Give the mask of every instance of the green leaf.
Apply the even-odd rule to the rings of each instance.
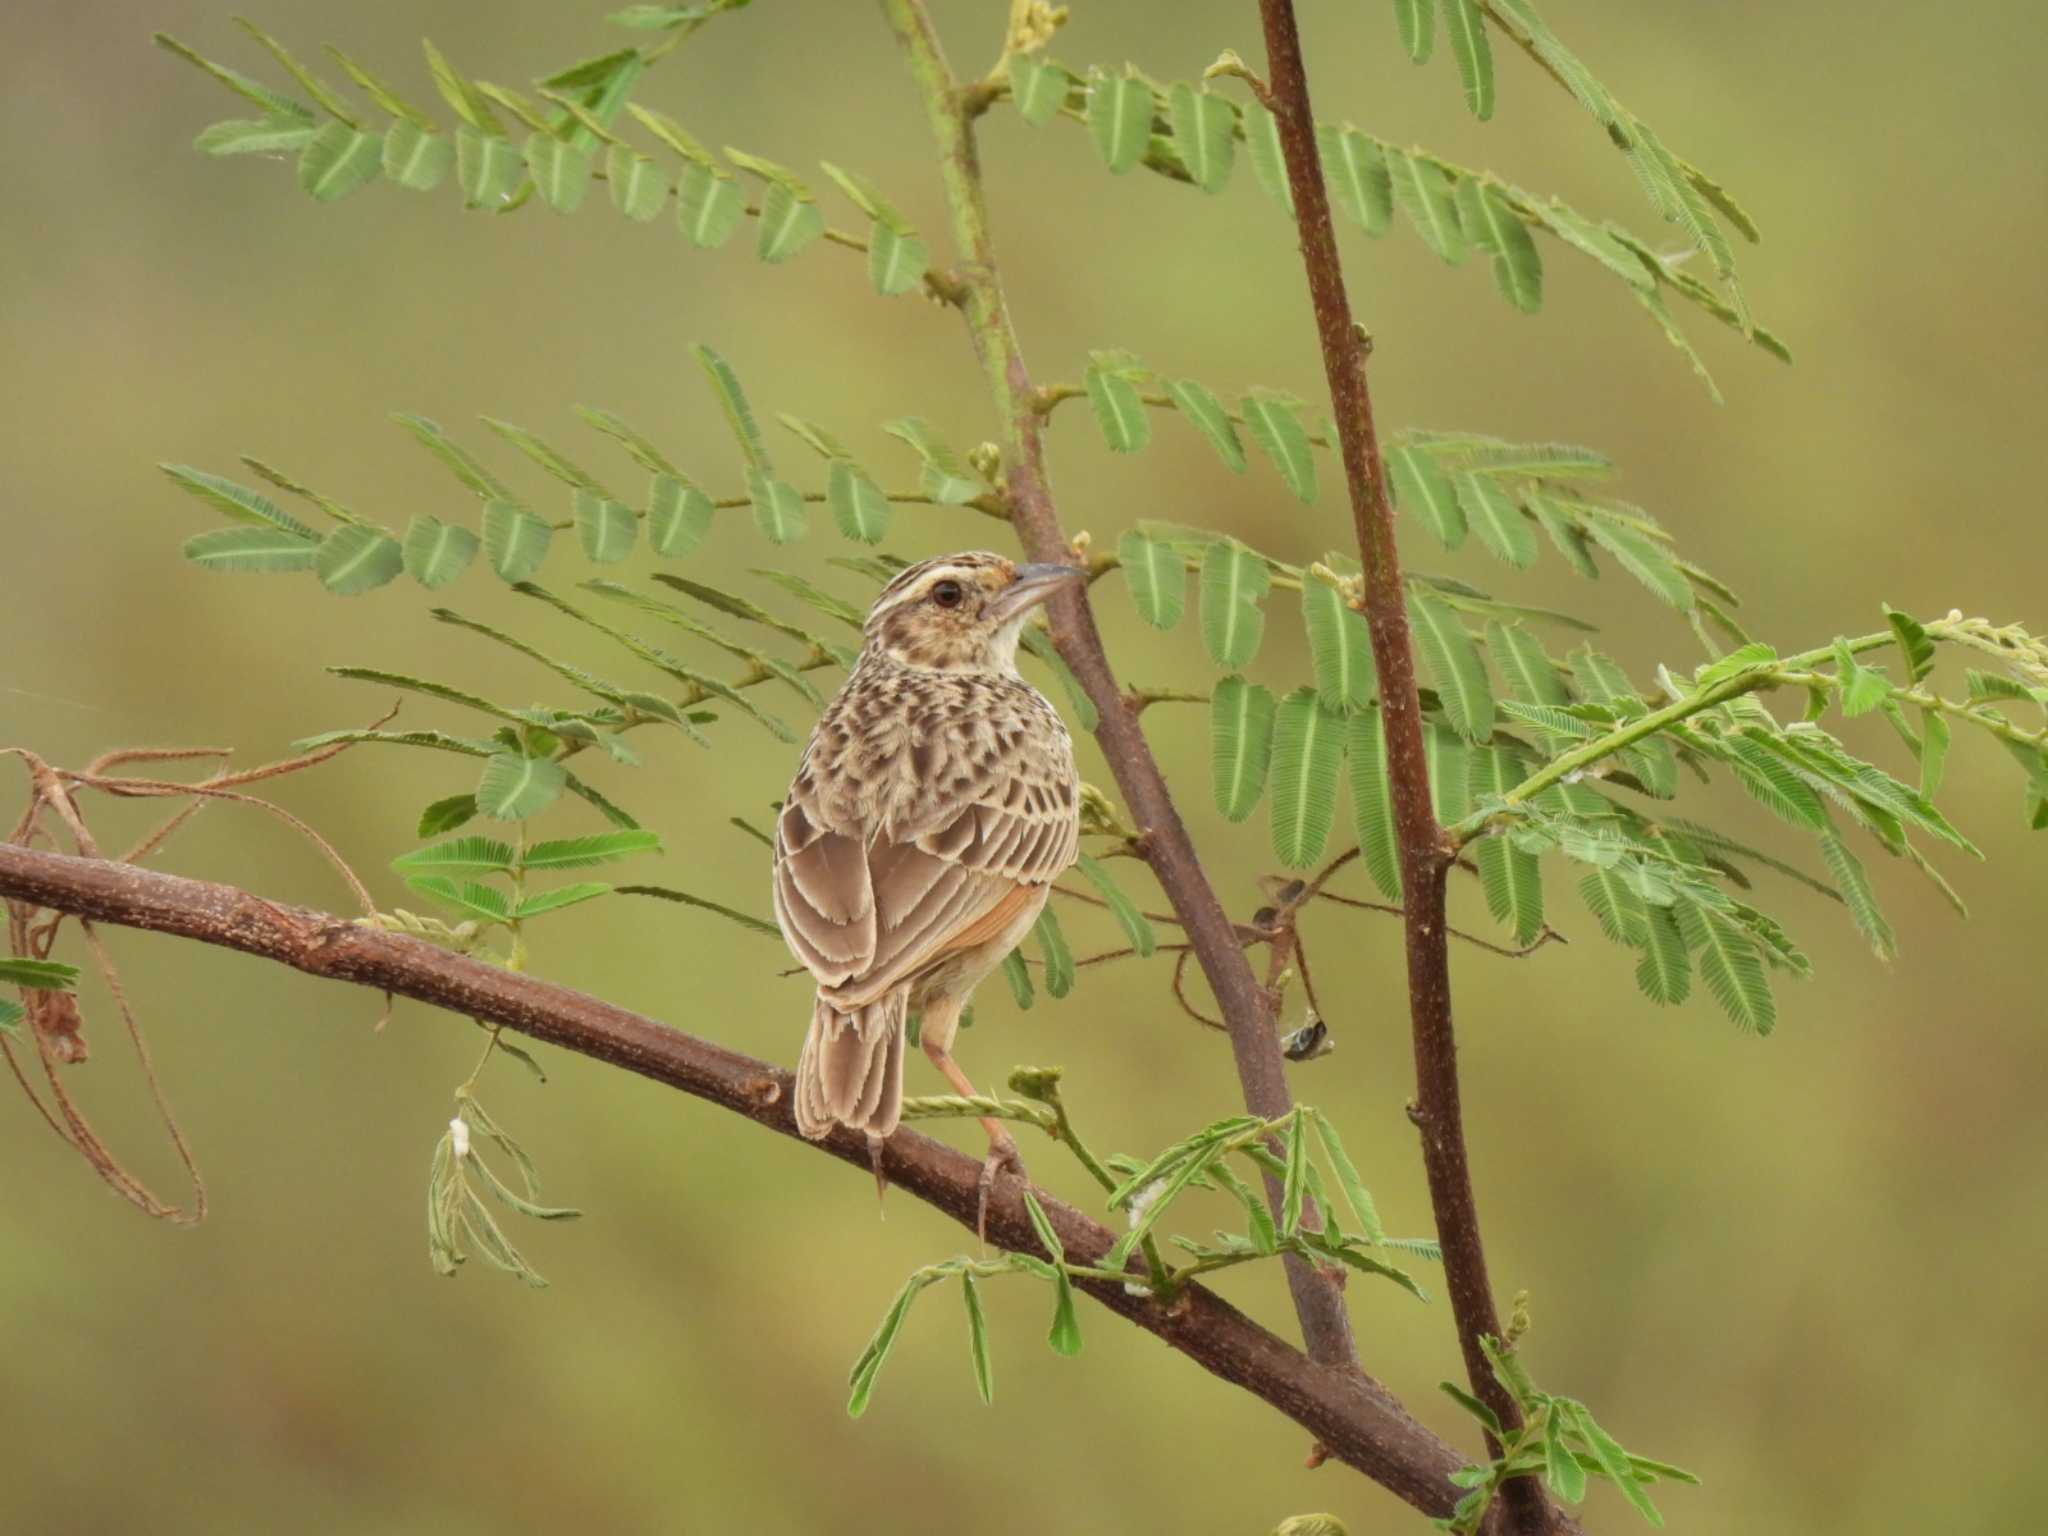
[[[339,120],[326,123],[308,140],[299,156],[298,177],[301,189],[318,201],[335,201],[364,186],[378,175],[382,164],[383,144],[380,136],[361,132]]]
[[[1477,648],[1452,609],[1438,597],[1419,592],[1411,592],[1408,604],[1415,636],[1445,709],[1446,718],[1466,740],[1483,742],[1491,736],[1494,712],[1490,682]]]
[[[392,860],[392,867],[402,873],[474,874],[508,872],[514,867],[515,851],[510,844],[481,836],[471,835],[446,840],[411,851]],[[473,797],[464,797],[474,805]]]
[[[1946,757],[1952,734],[1948,721],[1940,712],[1930,709],[1922,709],[1921,792],[1923,798],[1932,801],[1941,787]]]
[[[1020,950],[1014,949],[1003,959],[1001,968],[1020,1010],[1030,1010],[1035,1000],[1035,995],[1028,968]]]
[[[458,828],[474,818],[478,811],[474,795],[465,793],[433,802],[422,812],[417,828],[417,836],[429,837]]]
[[[1418,446],[1406,445],[1392,448],[1386,453],[1386,464],[1395,503],[1399,509],[1409,511],[1422,519],[1448,551],[1457,549],[1464,539],[1468,528],[1465,507],[1451,481],[1435,456]]]
[[[682,233],[698,249],[713,249],[721,246],[731,237],[745,216],[746,198],[734,178],[708,163],[693,162],[685,166],[677,186],[677,224]]]
[[[262,527],[232,527],[210,530],[194,536],[183,544],[184,558],[204,568],[232,572],[294,572],[314,569],[320,546],[309,537],[282,528]]]
[[[608,191],[615,209],[636,222],[648,222],[659,216],[669,195],[670,185],[666,171],[653,159],[619,143],[613,143],[606,149],[606,175]]]
[[[1168,380],[1167,390],[1181,414],[1203,434],[1226,466],[1235,473],[1243,473],[1248,462],[1227,410],[1211,391],[1193,379]]]
[[[500,209],[509,203],[524,176],[525,164],[520,148],[505,138],[487,135],[467,125],[458,127],[455,140],[457,176],[467,206],[473,209]]]
[[[1491,478],[1470,472],[1459,474],[1456,482],[1457,496],[1480,540],[1496,557],[1517,568],[1526,568],[1534,563],[1537,553],[1535,535],[1514,499]]]
[[[1583,1405],[1571,1399],[1559,1399],[1553,1411],[1562,1410],[1570,1415],[1576,1427],[1591,1449],[1595,1458],[1630,1504],[1652,1525],[1661,1527],[1664,1521],[1644,1490],[1628,1454],[1593,1418]]]
[[[152,39],[156,44],[205,72],[232,91],[260,107],[271,116],[293,118],[310,124],[314,113],[302,103],[271,90],[245,75],[202,57],[181,41],[159,31]]]
[[[1303,577],[1301,598],[1317,693],[1325,707],[1340,712],[1369,705],[1378,687],[1369,626],[1336,586],[1316,568]]]
[[[1561,675],[1536,638],[1520,625],[1505,625],[1490,620],[1487,627],[1488,648],[1497,671],[1506,680],[1513,696],[1531,703],[1560,707],[1571,703],[1569,692]]]
[[[1021,116],[1033,126],[1042,126],[1054,116],[1066,102],[1076,78],[1062,66],[1032,55],[1018,55],[1012,59],[1009,66],[1013,96]]]
[[[1728,918],[1693,901],[1681,899],[1676,910],[1682,931],[1689,946],[1697,952],[1701,978],[1722,1008],[1739,1026],[1759,1035],[1769,1035],[1777,1019],[1761,953],[1753,940]]]
[[[53,991],[74,991],[80,973],[79,968],[66,963],[37,958],[13,956],[0,956],[0,983],[36,990]]]
[[[1588,536],[1582,523],[1566,513],[1553,498],[1540,491],[1528,492],[1526,504],[1546,532],[1555,548],[1578,573],[1588,579],[1598,579],[1600,573],[1588,547]]]
[[[1632,947],[1642,947],[1649,942],[1646,910],[1642,898],[1631,888],[1617,867],[1596,867],[1580,881],[1579,892],[1610,941]]]
[[[805,536],[808,531],[808,519],[802,494],[789,484],[771,477],[758,468],[750,466],[746,475],[748,491],[757,527],[773,544],[785,544]]]
[[[1355,130],[1322,126],[1318,131],[1326,173],[1346,214],[1369,235],[1377,237],[1385,234],[1391,226],[1393,208],[1391,179],[1386,161],[1378,142]]]
[[[1033,933],[1039,945],[1044,963],[1044,983],[1046,992],[1055,999],[1064,998],[1073,988],[1076,973],[1073,957],[1055,913],[1049,905],[1042,909],[1033,926]]]
[[[324,587],[339,595],[358,595],[394,580],[404,569],[404,551],[396,540],[374,528],[352,523],[334,529],[320,542],[314,566]]]
[[[1451,826],[1471,811],[1471,752],[1465,740],[1452,726],[1429,720],[1424,728],[1424,752],[1433,812],[1439,823]]]
[[[1882,674],[1860,666],[1845,640],[1838,637],[1833,644],[1833,654],[1838,670],[1838,681],[1841,687],[1840,704],[1844,716],[1852,718],[1869,713],[1890,697],[1891,687]]]
[[[1244,104],[1241,119],[1247,149],[1257,183],[1286,213],[1291,221],[1295,216],[1295,205],[1276,119],[1271,111],[1258,102]]]
[[[578,487],[573,496],[575,526],[585,554],[595,564],[616,564],[630,555],[638,533],[637,519],[631,510],[620,503],[586,487]]]
[[[1554,1410],[1544,1416],[1543,1441],[1545,1461],[1545,1479],[1558,1496],[1571,1503],[1583,1501],[1587,1484],[1586,1472],[1564,1441],[1560,1414]]]
[[[651,830],[634,829],[574,838],[543,841],[528,847],[523,862],[528,870],[562,870],[590,867],[662,849],[661,838]]]
[[[1128,936],[1139,957],[1149,957],[1156,951],[1157,941],[1154,930],[1135,904],[1116,884],[1103,864],[1083,853],[1077,857],[1077,866],[1102,897]]]
[[[885,423],[883,430],[912,447],[922,462],[921,482],[923,489],[942,505],[965,505],[983,494],[985,487],[974,477],[924,418],[912,416]]]
[[[1135,386],[1130,380],[1097,364],[1093,364],[1084,372],[1083,383],[1097,423],[1110,449],[1120,453],[1136,452],[1146,446],[1151,438],[1149,417]]]
[[[1793,766],[1748,736],[1727,737],[1722,744],[1727,753],[1730,767],[1739,782],[1751,795],[1791,825],[1818,831],[1827,825],[1827,814],[1815,792]]]
[[[422,512],[413,516],[404,541],[402,555],[404,568],[419,584],[431,590],[447,585],[461,575],[473,560],[479,547],[479,537],[466,527],[445,523]]]
[[[473,880],[458,881],[444,875],[412,875],[405,878],[408,887],[470,917],[485,922],[505,923],[511,916],[510,901],[504,892]]]
[[[482,499],[512,502],[516,501],[509,489],[466,451],[446,436],[438,424],[421,416],[401,412],[393,414],[393,419],[405,428],[455,475],[460,482]]]
[[[1316,493],[1316,468],[1307,430],[1302,424],[1297,404],[1286,396],[1270,390],[1255,388],[1241,401],[1241,409],[1252,436],[1273,463],[1290,490],[1304,503],[1313,503]]]
[[[828,470],[827,500],[840,530],[846,537],[869,544],[878,544],[887,534],[892,508],[888,498],[864,471],[847,459],[832,460]]]
[[[885,222],[878,220],[872,225],[869,239],[868,270],[871,283],[883,296],[895,296],[921,287],[931,259],[927,245],[915,234],[898,231]]]
[[[716,510],[711,498],[696,487],[672,475],[656,473],[650,487],[648,521],[650,546],[656,554],[671,558],[687,555],[696,549],[710,528]]]
[[[1476,119],[1484,121],[1492,116],[1495,103],[1495,86],[1491,48],[1485,29],[1484,16],[1477,0],[1444,0],[1444,17],[1447,33],[1464,87],[1467,104]]]
[[[1329,1165],[1335,1173],[1346,1200],[1368,1242],[1377,1245],[1384,1239],[1385,1234],[1373,1200],[1342,1143],[1334,1126],[1319,1109],[1303,1110],[1312,1120]]]
[[[1119,564],[1140,616],[1156,628],[1171,629],[1184,613],[1186,574],[1181,557],[1165,545],[1157,543],[1134,529],[1123,534],[1118,544]]]
[[[1397,26],[1401,44],[1415,63],[1425,63],[1432,51],[1434,38],[1435,0],[1394,0]]]
[[[507,583],[516,583],[527,579],[537,572],[546,559],[552,536],[550,525],[509,501],[492,501],[483,510],[483,547],[494,572]]]
[[[1525,223],[1488,184],[1466,179],[1457,185],[1457,205],[1465,232],[1475,245],[1491,253],[1495,281],[1503,296],[1518,309],[1532,314],[1541,308],[1543,285],[1542,258]]]
[[[383,137],[380,168],[387,179],[408,189],[426,191],[436,188],[454,166],[456,155],[454,142],[445,135],[427,130],[417,123],[401,118],[388,127]]]
[[[850,1378],[851,1392],[847,1406],[848,1417],[860,1418],[871,1398],[875,1380],[898,1336],[911,1306],[919,1292],[928,1281],[922,1274],[916,1274],[902,1288],[873,1336],[854,1366]]]
[[[1227,184],[1234,164],[1236,112],[1229,100],[1183,82],[1173,85],[1170,95],[1170,112],[1175,146],[1192,179],[1205,193],[1216,194]]]
[[[1338,778],[1344,746],[1343,717],[1324,708],[1311,687],[1295,690],[1278,704],[1273,729],[1272,847],[1279,860],[1289,868],[1307,868],[1321,856],[1334,821]]]
[[[1280,1229],[1282,1236],[1293,1237],[1299,1230],[1307,1193],[1308,1160],[1304,1110],[1297,1108],[1290,1122],[1286,1139]]]
[[[710,380],[728,424],[749,465],[766,471],[772,468],[754,413],[735,372],[721,355],[707,345],[698,344],[691,350]]]
[[[1083,1343],[1075,1307],[1072,1286],[1063,1268],[1055,1275],[1055,1310],[1048,1337],[1049,1346],[1057,1353],[1070,1358],[1081,1353]]]
[[[1394,199],[1427,247],[1445,262],[1454,265],[1464,262],[1470,249],[1457,215],[1452,179],[1438,165],[1387,145],[1383,150]]]
[[[1614,556],[1619,564],[1654,594],[1681,612],[1692,611],[1696,600],[1690,583],[1665,549],[1649,538],[1604,517],[1594,516],[1586,519],[1586,529],[1593,539]]]
[[[554,801],[565,787],[566,777],[562,766],[551,759],[527,757],[500,752],[489,759],[475,793],[479,812],[496,820],[525,821]]]
[[[554,478],[575,489],[602,490],[593,477],[537,435],[511,422],[487,416],[480,418],[484,425],[515,447],[524,455]]]
[[[1837,889],[1856,926],[1881,960],[1889,961],[1896,956],[1896,939],[1892,927],[1882,914],[1862,863],[1831,826],[1821,833],[1820,846],[1823,859],[1835,881]]]
[[[791,259],[812,244],[825,232],[825,219],[815,203],[778,180],[765,185],[762,196],[756,254],[765,263],[778,264]]]
[[[1149,86],[1127,76],[1098,76],[1091,82],[1087,107],[1087,122],[1099,155],[1112,174],[1122,175],[1132,169],[1143,156],[1149,143],[1153,98]]]
[[[1544,912],[1540,865],[1536,856],[1518,847],[1506,836],[1494,835],[1478,839],[1472,847],[1490,914],[1512,932],[1518,944],[1526,947],[1542,932]],[[1502,795],[1521,779],[1519,765],[1511,754],[1502,748],[1493,747],[1474,752],[1471,763],[1472,787],[1480,794]]]
[[[299,118],[274,116],[256,120],[225,120],[210,125],[195,138],[194,147],[203,153],[218,157],[245,154],[279,155],[299,152],[314,136],[316,129]]]
[[[595,152],[557,138],[548,133],[535,131],[525,143],[525,160],[536,189],[544,202],[561,214],[574,212],[587,194],[595,162]]]
[[[1935,647],[1918,621],[1908,614],[1886,607],[1887,619],[1905,659],[1908,684],[1917,684],[1931,672],[1935,663]]]
[[[1685,942],[1671,907],[1648,904],[1645,908],[1647,939],[1636,974],[1639,987],[1651,999],[1661,1004],[1673,1005],[1683,1002],[1690,992],[1691,978],[1690,964]]]
[[[781,931],[774,924],[716,902],[671,888],[648,885],[624,885],[616,887],[618,894],[653,897],[714,912],[742,926],[780,941]]]
[[[266,527],[290,533],[308,541],[316,539],[313,530],[261,495],[236,483],[186,465],[163,463],[158,466],[181,488],[205,501],[237,523]]]
[[[971,1271],[961,1270],[963,1300],[968,1322],[971,1360],[978,1394],[985,1404],[992,1402],[992,1365],[986,1318],[975,1278]]]
[[[1231,822],[1242,822],[1248,818],[1261,799],[1271,759],[1276,705],[1273,695],[1264,687],[1234,675],[1218,681],[1211,698],[1212,779],[1216,808]]]
[[[527,896],[512,912],[513,918],[522,920],[583,902],[612,892],[613,887],[604,882],[582,882]]]
[[[18,1036],[20,1025],[26,1017],[26,1010],[21,1004],[12,1000],[0,999],[0,1036]]]
[[[1201,629],[1207,651],[1218,665],[1234,671],[1248,665],[1259,651],[1265,620],[1262,604],[1270,590],[1271,578],[1265,560],[1236,540],[1227,538],[1212,542],[1204,556],[1199,585]]]
[[[1378,708],[1367,708],[1351,716],[1348,728],[1348,749],[1355,827],[1366,868],[1377,889],[1390,901],[1399,902],[1402,889],[1401,869],[1387,766],[1383,719]]]

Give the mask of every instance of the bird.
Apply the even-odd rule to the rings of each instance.
[[[861,655],[812,732],[774,826],[773,909],[786,944],[817,984],[796,1074],[793,1105],[799,1133],[815,1141],[842,1125],[866,1134],[880,1185],[880,1146],[901,1120],[907,1021],[916,1012],[921,1050],[960,1095],[980,1096],[951,1053],[963,1009],[975,988],[1034,926],[1055,880],[1077,860],[1081,794],[1070,735],[1056,708],[1017,672],[1020,631],[1042,601],[1082,580],[1082,569],[1064,564],[1020,564],[979,550],[925,561],[903,569],[881,590],[866,617]],[[1016,1144],[997,1118],[982,1119],[989,1145],[980,1180],[979,1228],[985,1231],[988,1198],[999,1170],[1023,1172]]]

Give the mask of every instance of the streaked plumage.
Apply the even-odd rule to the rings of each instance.
[[[812,733],[776,825],[773,900],[785,941],[819,984],[798,1068],[795,1110],[801,1133],[815,1139],[842,1123],[878,1139],[893,1133],[901,1112],[906,1014],[918,1010],[922,1048],[961,1093],[975,1090],[949,1056],[961,1009],[974,988],[1028,930],[1077,850],[1079,787],[1069,735],[1052,705],[1016,673],[1017,634],[1037,603],[1079,572],[1066,567],[1018,567],[1000,556],[976,552],[927,562],[904,571],[877,597],[858,663]],[[994,1121],[991,1157],[1014,1157],[1014,1146]]]

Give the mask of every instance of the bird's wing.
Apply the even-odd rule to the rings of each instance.
[[[775,912],[790,947],[834,999],[853,1007],[872,1000],[954,954],[994,940],[1075,858],[1079,830],[1071,768],[1005,754],[953,793],[931,797],[913,812],[870,826],[831,826],[820,796],[794,788],[776,823]]]

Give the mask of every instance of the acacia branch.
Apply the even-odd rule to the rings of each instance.
[[[401,994],[464,1018],[479,1018],[681,1090],[867,1172],[871,1165],[866,1137],[839,1127],[824,1141],[804,1141],[794,1124],[788,1072],[574,990],[331,914],[269,901],[235,887],[187,879],[108,860],[81,858],[0,842],[0,898],[249,953],[319,977]],[[1326,1369],[1198,1284],[1179,1287],[1171,1303],[1128,1293],[1120,1282],[1079,1278],[1077,1284],[1105,1307],[1151,1332],[1210,1372],[1258,1396],[1302,1426],[1333,1454],[1427,1513],[1447,1514],[1458,1491],[1447,1481],[1464,1458],[1412,1418],[1386,1390],[1361,1373]],[[881,1169],[890,1182],[972,1230],[979,1196],[980,1161],[905,1128],[882,1144]],[[989,1195],[987,1237],[1008,1250],[1050,1257],[1036,1237],[1018,1181],[1004,1180]],[[1095,1267],[1116,1243],[1114,1233],[1048,1193],[1037,1191],[1071,1261]]]
[[[1363,602],[1378,671],[1395,823],[1404,880],[1406,952],[1417,1089],[1413,1106],[1459,1340],[1472,1390],[1490,1407],[1510,1434],[1524,1422],[1516,1401],[1495,1377],[1479,1340],[1502,1334],[1488,1278],[1463,1133],[1449,977],[1445,890],[1452,852],[1431,806],[1418,690],[1394,522],[1366,377],[1367,343],[1353,319],[1338,253],[1292,0],[1260,0],[1272,99],[1297,216],[1303,260],[1321,346],[1364,573]],[[1554,1528],[1554,1508],[1536,1479],[1523,1476],[1504,1486],[1505,1514],[1513,1529],[1536,1533]]]
[[[1225,1019],[1247,1111],[1277,1121],[1294,1107],[1275,1025],[1275,999],[1254,974],[1232,923],[1204,871],[1132,706],[1114,676],[1084,592],[1062,590],[1047,604],[1052,640],[1098,711],[1097,739],[1125,802],[1139,825],[1144,856],[1183,925]],[[1045,418],[1008,314],[985,202],[974,124],[976,98],[971,88],[963,89],[948,64],[921,0],[882,0],[882,7],[905,51],[935,138],[965,294],[962,307],[1002,428],[1003,460],[1013,527],[1032,560],[1074,563],[1075,556],[1051,497],[1042,436]],[[1285,1259],[1290,1290],[1309,1355],[1321,1363],[1356,1368],[1356,1355],[1340,1282],[1294,1255]],[[1266,1193],[1277,1211],[1280,1183],[1268,1175]]]

